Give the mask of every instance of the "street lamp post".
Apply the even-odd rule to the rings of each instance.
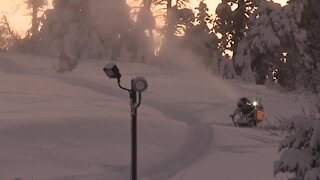
[[[148,84],[146,80],[142,77],[137,77],[132,79],[131,82],[131,89],[128,89],[122,86],[120,82],[121,75],[119,70],[117,66],[112,63],[108,63],[103,69],[106,74],[109,78],[116,78],[119,86],[120,88],[129,92],[130,99],[131,115],[131,180],[137,180],[137,110],[141,103],[142,96],[142,92],[146,90],[148,86]],[[138,96],[138,103],[137,100],[137,94]]]
[[[131,178],[132,180],[136,180],[137,178],[137,108],[133,108],[136,103],[136,92],[133,87],[133,78],[131,81],[131,87],[130,98],[131,104],[130,102],[131,112]]]

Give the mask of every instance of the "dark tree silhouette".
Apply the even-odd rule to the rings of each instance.
[[[39,17],[39,12],[42,8],[48,4],[47,0],[26,0],[25,2],[27,6],[28,9],[31,9],[32,22],[30,30],[27,33],[26,39],[29,39],[28,44],[29,48],[30,46],[30,51],[34,52],[37,40],[37,35],[39,31],[39,24],[40,26]]]
[[[302,28],[306,30],[307,35],[307,39],[305,45],[311,58],[310,57],[310,61],[306,62],[303,67],[304,71],[304,76],[301,80],[302,85],[310,91],[314,93],[320,93],[320,57],[320,35],[319,31],[320,27],[320,15],[319,11],[320,5],[320,1],[316,0],[308,0],[306,1],[302,1],[304,6],[302,13],[301,22],[299,25]],[[292,0],[287,3],[291,4],[301,2],[297,0]]]
[[[237,52],[237,48],[239,43],[243,38],[248,30],[248,22],[250,16],[257,7],[256,1],[252,0],[223,0],[218,6],[216,10],[217,17],[214,22],[214,28],[215,32],[221,35],[221,37],[218,45],[221,52],[226,55],[228,51],[233,51],[232,61],[233,59],[234,68],[237,74],[241,74],[242,68],[236,65],[234,57],[236,56]],[[237,8],[233,10],[234,6]]]

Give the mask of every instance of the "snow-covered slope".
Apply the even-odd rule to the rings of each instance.
[[[107,79],[101,68],[108,62],[100,61],[83,61],[73,73],[56,74],[51,66],[54,59],[14,54],[0,56],[0,145],[0,180],[11,180],[16,177],[24,179],[72,180],[129,179],[130,147],[130,119],[128,94],[118,88],[116,81]],[[186,68],[162,67],[122,62],[117,64],[122,72],[122,83],[128,85],[132,77],[145,76],[149,83],[149,89],[143,95],[143,101],[138,113],[139,179],[204,180],[218,179],[223,180],[237,179],[242,180],[268,180],[273,179],[272,171],[273,163],[277,156],[278,138],[258,129],[229,127],[229,114],[234,110],[237,99],[243,96],[251,98],[258,97],[262,98],[268,122],[280,115],[287,116],[299,114],[301,106],[296,100],[296,95],[283,94],[271,89],[233,80],[225,81],[213,76],[199,67]]]

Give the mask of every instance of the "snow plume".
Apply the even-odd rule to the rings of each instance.
[[[40,34],[42,40],[39,46],[40,53],[56,57],[59,52],[64,51],[69,56],[81,57],[87,59],[99,59],[103,58],[115,60],[121,59],[122,55],[127,53],[128,57],[122,57],[133,61],[142,60],[153,54],[152,47],[154,46],[150,42],[148,37],[144,31],[144,28],[133,21],[130,15],[130,9],[125,0],[72,0],[68,1],[60,0],[54,0],[54,8],[46,11]]]
[[[88,9],[89,15],[88,15],[90,22],[92,22],[99,34],[105,38],[109,38],[110,34],[117,33],[117,31],[124,31],[129,29],[129,28],[132,24],[129,13],[129,8],[124,0],[92,0],[88,1]]]
[[[195,54],[188,49],[187,48],[183,48],[175,43],[171,42],[173,43],[166,43],[166,44],[162,46],[161,53],[155,60],[157,61],[151,62],[150,62],[166,68],[177,70],[190,71],[198,71],[201,69],[203,72],[203,66],[201,63],[200,57]]]
[[[148,14],[144,16],[140,15],[136,23],[131,17],[129,4],[128,6],[125,0],[91,0],[87,2],[89,7],[88,14],[89,12],[88,18],[99,35],[102,40],[104,45],[111,51],[108,57],[114,60],[121,61],[125,61],[144,62],[148,59],[152,58],[154,54],[154,44],[152,40],[152,35],[149,34],[152,27],[152,14]],[[139,12],[146,12],[140,8]],[[139,21],[148,21],[143,23]]]
[[[210,92],[210,87],[214,87],[218,91],[227,99],[235,101],[239,96],[226,82],[215,73],[215,68],[217,68],[217,61],[218,59],[215,55],[211,60],[211,62],[206,65],[201,57],[195,53],[187,46],[182,45],[173,40],[168,43],[162,44],[161,49],[159,53],[155,58],[148,61],[145,63],[165,69],[170,73],[175,75],[171,77],[176,79],[176,75],[183,74],[185,79],[187,76],[188,81],[195,89],[204,85],[207,84],[208,89],[205,90]],[[214,91],[211,92],[214,93]]]
[[[152,63],[154,63],[167,68],[188,71],[201,71],[199,72],[207,71],[213,74],[217,75],[219,71],[219,63],[222,57],[214,45],[215,41],[214,36],[205,32],[195,30],[192,34],[187,34],[182,37],[173,37],[170,39],[164,37],[161,43],[159,52]]]

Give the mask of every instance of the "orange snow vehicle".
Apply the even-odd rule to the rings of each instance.
[[[232,118],[233,126],[246,126],[253,127],[260,123],[264,120],[264,112],[263,107],[261,103],[261,99],[258,100],[257,97],[251,104],[251,102],[248,98],[244,97],[241,97],[237,103],[237,108],[234,112],[234,113],[229,116]]]

